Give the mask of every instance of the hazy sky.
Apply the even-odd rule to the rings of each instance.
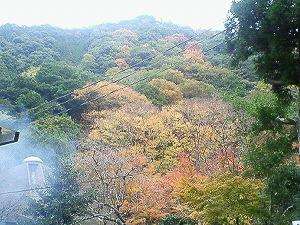
[[[230,7],[231,0],[1,0],[0,15],[0,24],[9,23],[15,23],[21,25],[30,25],[49,24],[66,28],[71,28],[95,25],[105,22],[117,22],[121,20],[128,19],[141,15],[152,15],[158,19],[183,25],[187,25],[196,28],[217,28],[219,29],[223,27],[223,23],[226,18],[227,12]]]

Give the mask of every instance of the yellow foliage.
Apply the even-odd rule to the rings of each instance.
[[[94,140],[99,140],[114,147],[130,147],[134,152],[138,152],[144,154],[155,171],[166,171],[177,164],[177,155],[182,152],[188,153],[195,164],[198,171],[209,172],[215,168],[222,169],[229,167],[228,162],[217,162],[220,164],[211,166],[212,161],[206,161],[207,157],[213,158],[213,154],[220,154],[228,148],[233,150],[238,147],[235,132],[238,132],[238,125],[235,121],[229,122],[225,120],[230,119],[231,112],[231,108],[220,101],[215,99],[203,102],[199,100],[182,101],[175,105],[164,108],[160,111],[148,104],[143,103],[133,103],[127,104],[114,110],[92,111],[86,114],[85,118],[91,125],[89,137]]]
[[[173,103],[177,101],[182,100],[183,97],[179,87],[174,83],[173,82],[162,79],[154,79],[150,81],[150,84],[154,87],[155,87],[165,95],[170,100],[168,101]]]
[[[121,68],[117,67],[112,67],[110,68],[106,71],[105,76],[109,78],[110,79],[112,79],[116,77],[121,70]]]
[[[125,91],[108,98],[118,103],[116,107],[99,108],[103,101],[92,103],[83,118],[90,125],[88,130],[90,139],[105,146],[109,146],[108,150],[93,153],[84,151],[78,154],[77,164],[81,171],[86,171],[88,177],[98,179],[98,175],[107,176],[120,173],[119,171],[129,171],[133,168],[140,168],[126,184],[126,193],[122,203],[122,211],[126,214],[131,215],[127,222],[129,224],[137,224],[154,223],[166,215],[181,210],[193,218],[202,218],[202,210],[195,209],[191,210],[184,204],[178,205],[178,197],[185,201],[184,197],[189,195],[190,187],[199,190],[203,189],[203,180],[207,180],[206,175],[210,176],[220,171],[228,171],[233,166],[221,157],[237,159],[237,156],[228,156],[228,150],[233,152],[238,150],[240,143],[237,139],[239,130],[239,122],[231,107],[220,100],[211,98],[204,101],[200,99],[181,100],[172,105],[158,109],[154,106],[143,96],[126,87]],[[82,99],[87,98],[92,93],[96,94],[107,93],[111,88],[106,89],[98,87],[76,93],[78,98]],[[174,83],[156,78],[152,83],[162,89],[173,90],[172,87],[179,88]],[[98,171],[93,168],[92,159],[96,156],[102,167],[97,167]],[[116,181],[111,184],[117,191],[121,183]],[[112,204],[118,204],[116,200],[112,197]],[[102,85],[108,83],[102,81]],[[112,85],[116,87],[122,85]]]
[[[257,219],[265,213],[264,207],[267,200],[260,194],[263,189],[263,182],[259,180],[239,176],[229,173],[225,173],[216,176],[198,180],[187,180],[178,185],[176,193],[182,201],[190,206],[193,210],[190,216],[192,217],[196,217],[207,224],[222,222],[225,224],[236,224],[237,219],[242,224],[250,224],[251,219]]]
[[[197,80],[189,79],[191,80],[187,80],[179,85],[180,89],[183,94],[184,97],[187,98],[201,97],[204,98],[208,97],[212,97],[216,91],[214,87],[213,86]]]
[[[169,70],[165,71],[162,77],[164,79],[168,81],[170,81],[178,85],[179,84],[187,80],[184,74],[181,72],[177,70],[171,69],[167,69]]]
[[[78,90],[75,93],[75,98],[83,100],[88,102],[89,104],[88,106],[90,110],[96,110],[115,107],[130,103],[134,103],[151,104],[146,97],[134,91],[129,87],[115,83],[111,83],[107,81],[102,81],[90,87]]]
[[[32,67],[26,70],[26,71],[21,74],[21,76],[28,77],[35,77],[38,73],[40,69],[40,67]]]

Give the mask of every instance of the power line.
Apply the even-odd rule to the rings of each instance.
[[[4,195],[15,194],[28,192],[35,191],[44,190],[53,188],[54,187],[46,186],[48,187],[33,188],[26,189],[22,189],[14,191],[3,192],[1,194],[0,192],[0,196]]]
[[[158,54],[155,54],[157,55],[147,57],[141,61],[134,64],[114,74],[115,75],[117,75],[127,71],[130,69],[132,69],[146,62],[146,61],[150,61],[158,57]],[[195,36],[191,37],[184,41],[178,43],[162,52],[162,54],[165,54],[174,49],[189,42],[190,41],[196,39],[197,37],[198,36],[206,32],[204,31]],[[125,79],[135,74],[135,70],[134,72],[130,73],[123,77],[113,81],[109,84],[106,84],[98,88],[102,88],[107,86],[113,83],[116,83]],[[68,93],[59,97],[55,98],[48,102],[47,103],[53,103],[54,102],[61,99],[72,95],[73,93],[74,95],[74,91],[72,91]],[[76,90],[82,90],[97,84],[103,81],[104,80],[99,80],[101,81],[95,81],[89,84],[78,89]],[[46,103],[45,103],[28,110],[29,112],[32,111],[33,111],[42,106]],[[58,104],[57,106],[61,106],[66,103],[70,102],[72,100],[68,99],[70,100],[67,100]],[[215,34],[208,38],[214,38],[214,37],[219,35],[225,31],[222,31]],[[39,112],[40,113],[47,111],[49,109],[45,109]]]
[[[14,194],[24,193],[34,191],[40,191],[45,190],[52,189],[55,187],[51,186],[47,186],[43,187],[38,187],[34,188],[22,189],[14,191],[1,192],[0,195],[0,196]],[[130,177],[129,174],[125,174],[122,176],[117,176],[102,178],[101,181],[103,182],[107,181],[111,181],[119,179],[124,179],[124,177]],[[94,179],[92,180],[90,180],[84,181],[78,184],[92,184],[99,181],[96,180]],[[65,189],[63,186],[62,190],[67,191],[72,190],[75,188],[73,187],[69,188],[65,187]],[[130,172],[132,172],[131,170]]]
[[[97,96],[96,98],[93,98],[89,100],[87,100],[82,103],[78,105],[62,111],[62,112],[57,113],[56,115],[60,115],[64,113],[68,112],[79,107],[89,104],[91,101],[95,101],[101,98],[109,96],[109,95],[114,93],[120,90],[127,88],[125,85],[124,87],[114,90],[104,95]],[[204,54],[222,45],[222,43],[220,43],[208,49],[204,52],[202,53]],[[152,77],[146,77],[130,84],[131,85],[137,84]],[[171,68],[168,67],[160,71],[160,73],[161,73]],[[105,84],[105,86],[102,86],[99,88],[103,87],[111,85],[111,84],[115,82],[110,82],[112,83]],[[179,54],[187,49],[184,49],[178,52]]]
[[[146,60],[150,60],[154,58],[155,57],[151,56],[147,58],[142,60],[143,61],[134,64],[116,73],[115,75],[128,71],[128,70],[140,65],[141,64],[145,62]],[[53,99],[46,103],[51,103],[53,102],[69,96],[73,94],[73,91],[72,91],[68,93]],[[196,37],[192,37],[185,41],[175,45],[165,51],[164,54],[169,51],[191,40],[195,38]],[[96,81],[89,84],[79,89],[84,89],[96,84],[102,81],[102,80],[100,81]],[[34,107],[27,111],[32,111],[42,106],[43,105],[39,105],[39,106]],[[118,82],[117,80],[116,82]]]
[[[32,108],[25,110],[24,112],[18,113],[18,115],[33,111],[45,105],[46,104],[52,103],[63,98],[70,96],[73,92],[74,91],[71,91],[63,95],[57,97],[47,102],[41,104]],[[107,37],[111,37],[113,36],[112,32],[111,34],[105,34],[97,38],[98,39],[104,38]],[[107,58],[109,59],[107,60],[106,58],[106,62],[107,61],[115,59],[115,57],[111,56]],[[125,71],[119,71],[118,73],[122,73],[123,72],[130,69],[131,68],[127,68],[123,70]],[[113,50],[113,47],[111,46],[107,46],[108,49]],[[106,78],[109,77],[104,75],[100,77],[102,78]],[[83,88],[83,89],[88,87],[89,86],[85,86],[80,88],[79,88],[76,90]],[[70,101],[70,100],[65,101],[67,102],[63,102],[61,103],[66,103]],[[154,37],[158,37],[158,35],[154,35]],[[130,67],[133,67],[138,65],[134,65]],[[103,81],[101,80],[97,81],[99,82]],[[47,110],[43,110],[42,112],[45,111]],[[61,105],[60,103],[58,106]],[[205,32],[201,32],[203,33]],[[200,35],[201,33],[200,34],[197,35]],[[142,47],[141,45],[140,47]],[[142,63],[141,61],[140,63]],[[91,84],[92,86],[92,83]]]
[[[114,74],[115,75],[117,75],[125,72],[147,61],[147,60],[151,60],[158,56],[151,56],[133,65]],[[75,91],[71,91],[71,92],[56,98],[48,102],[48,103],[52,103],[56,101],[69,96],[73,94],[74,92]],[[185,43],[187,42],[185,41],[189,41],[194,39],[194,37],[192,37],[187,40],[176,45],[166,50],[166,51],[162,53],[165,54],[169,51]],[[89,84],[78,89],[76,90],[82,90],[102,82],[102,80],[98,81],[96,81]],[[123,77],[111,82],[112,83],[116,83],[131,76],[131,75],[135,74],[135,71]],[[69,102],[70,100],[71,99],[67,100],[58,104],[57,106],[61,106],[64,104]],[[29,111],[33,111],[38,108],[42,106],[43,104],[29,110]],[[105,87],[111,84],[107,84],[100,87],[101,88]],[[43,110],[39,113],[49,110],[47,109]]]
[[[47,187],[35,188],[18,190],[16,191],[12,191],[4,192],[0,193],[0,196],[5,195],[21,193],[33,191],[44,190],[51,189],[54,187],[48,186]],[[117,89],[110,92],[106,94],[90,100],[91,101],[82,103],[84,105],[88,104],[89,102],[94,101],[100,98],[105,97],[111,94],[124,89],[128,87],[127,86],[123,86],[123,87]],[[205,54],[214,49],[222,45],[224,43],[220,43],[204,51],[203,54]],[[131,85],[137,84],[150,78],[152,77],[145,77],[143,78],[138,80],[130,84]],[[96,181],[94,180],[92,181],[81,182],[84,184],[88,184],[93,183]],[[120,176],[117,177],[107,178],[107,180],[112,179],[117,179],[122,177]],[[61,112],[61,114],[71,110],[76,107],[72,107],[66,111]],[[164,69],[161,72],[171,69],[169,67]],[[71,188],[66,188],[65,191],[72,190]],[[181,50],[179,53],[185,50]]]

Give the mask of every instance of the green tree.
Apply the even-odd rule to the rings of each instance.
[[[39,104],[43,103],[43,99],[42,96],[34,91],[29,91],[28,93],[20,95],[17,99],[16,101],[16,105],[20,108],[24,108],[22,107],[29,109],[39,105]]]
[[[186,79],[185,75],[181,72],[177,70],[169,69],[167,70],[163,73],[162,78],[168,81],[170,81],[178,85],[179,84],[185,81]]]
[[[194,182],[188,182],[183,184],[180,196],[181,200],[189,205],[194,210],[193,214],[198,216],[205,224],[228,225],[234,225],[249,224],[250,221],[259,221],[268,214],[268,213],[265,207],[268,200],[262,193],[263,188],[263,184],[261,181],[228,173],[224,173],[202,180]]]
[[[270,197],[270,204],[269,208],[272,216],[271,220],[271,224],[285,224],[295,211],[293,198],[300,190],[300,185],[299,174],[297,174],[297,168],[292,160],[293,156],[296,152],[292,145],[293,141],[295,141],[296,133],[294,126],[285,124],[278,120],[278,116],[289,118],[290,115],[295,115],[296,111],[293,105],[287,107],[274,92],[271,91],[271,87],[265,84],[260,84],[244,102],[247,103],[243,107],[250,116],[255,119],[252,128],[247,138],[249,142],[250,149],[244,156],[245,161],[248,172],[257,177],[264,178],[266,185],[265,193]]]
[[[135,90],[142,94],[144,94],[154,105],[158,106],[162,106],[168,104],[168,97],[161,92],[160,91],[158,88],[153,86],[149,84],[142,84],[135,87]]]
[[[179,85],[180,89],[183,94],[183,97],[188,98],[201,97],[206,98],[204,97],[209,97],[213,96],[214,92],[216,92],[216,91],[212,85],[209,85],[203,82],[191,79],[189,80],[187,80]]]
[[[256,94],[249,105],[248,109],[253,113],[252,115],[256,119],[251,139],[253,143],[252,149],[248,154],[249,163],[253,170],[257,172],[266,179],[266,189],[272,202],[270,206],[272,218],[270,224],[284,224],[288,222],[279,221],[275,218],[282,218],[292,211],[300,210],[295,208],[294,201],[291,195],[300,190],[294,190],[288,187],[300,185],[297,173],[293,172],[297,170],[294,163],[291,169],[290,165],[293,161],[291,156],[296,153],[292,146],[293,142],[299,143],[300,137],[300,112],[298,106],[298,113],[295,106],[299,105],[300,97],[299,84],[300,86],[300,58],[299,54],[300,38],[299,36],[300,0],[277,0],[273,1],[265,0],[242,0],[233,2],[230,16],[226,24],[226,36],[228,48],[234,55],[236,61],[244,60],[251,56],[255,57],[254,61],[259,75],[266,82],[270,84],[275,95],[265,91]],[[288,195],[284,195],[285,191],[290,193]],[[288,170],[283,173],[283,168]],[[286,196],[284,198],[277,196]]]
[[[75,224],[77,220],[87,214],[87,207],[90,201],[90,199],[88,195],[80,190],[80,187],[76,180],[76,174],[73,172],[71,167],[65,165],[57,167],[51,175],[50,188],[46,190],[40,191],[31,197],[29,201],[29,205],[28,210],[26,213],[30,218],[34,218],[32,225],[70,225]]]
[[[274,1],[264,0],[243,0],[241,1],[234,1],[231,8],[231,15],[226,24],[226,35],[230,50],[234,51],[237,59],[245,59],[251,55],[259,55],[256,64],[260,75],[273,85],[275,91],[286,85],[300,85],[299,72],[299,47],[300,41],[299,32],[300,4],[299,0],[278,0]]]
[[[36,142],[43,145],[48,146],[55,149],[59,156],[68,155],[70,150],[74,150],[73,147],[74,142],[78,137],[80,133],[80,126],[75,122],[68,116],[64,115],[60,116],[55,116],[49,115],[42,118],[36,120],[33,126],[33,133]]]
[[[65,63],[61,63],[57,62],[55,63],[47,64],[43,65],[37,73],[35,79],[39,84],[39,92],[47,99],[51,99],[55,97],[59,96],[82,86],[86,83],[85,82],[91,79],[93,75],[92,74],[74,66],[68,65]]]
[[[170,215],[165,218],[161,220],[160,225],[196,225],[197,223],[198,222],[189,218],[182,217],[174,215]]]

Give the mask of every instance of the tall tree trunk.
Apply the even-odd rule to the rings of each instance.
[[[299,166],[300,158],[300,87],[298,87],[298,93],[297,108],[298,112],[296,113],[298,113],[297,117],[297,121],[296,126],[297,126],[298,142],[298,164]]]
[[[298,97],[297,106],[298,114],[296,126],[297,126],[298,142],[298,149],[297,166],[297,172],[299,176],[300,170],[300,87],[298,87]],[[296,217],[297,220],[300,220],[300,194],[299,192],[295,199]]]

